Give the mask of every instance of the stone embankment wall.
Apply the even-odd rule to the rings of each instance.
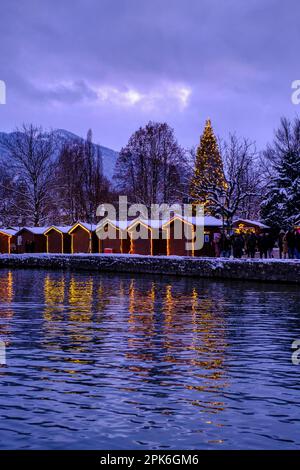
[[[145,273],[150,274],[188,276],[211,278],[276,282],[300,283],[300,260],[261,260],[257,259],[251,260],[179,257],[158,257],[131,255],[111,255],[107,254],[93,255],[85,255],[25,254],[23,255],[0,255],[0,268],[33,268],[79,270],[103,272]]]

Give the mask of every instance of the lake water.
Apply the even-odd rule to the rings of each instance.
[[[6,343],[6,365],[0,366],[0,448],[43,449],[217,449],[257,448],[288,449],[300,448],[300,367],[291,363],[292,341],[300,338],[300,288],[273,284],[221,282],[188,278],[172,278],[136,275],[115,275],[29,270],[0,270],[0,339]]]

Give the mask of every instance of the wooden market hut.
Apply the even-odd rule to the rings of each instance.
[[[71,236],[69,232],[72,227],[70,226],[51,226],[43,233],[46,237],[46,249],[47,253],[71,253]]]
[[[17,231],[12,229],[0,229],[0,253],[7,254],[8,254],[16,252],[16,236]]]
[[[212,216],[204,216],[203,221],[204,226],[203,229],[203,245],[201,249],[196,249],[193,243],[190,249],[186,246],[187,243],[191,243],[197,228],[197,224],[198,222],[195,217],[184,217],[180,215],[175,215],[171,219],[164,223],[162,228],[166,231],[167,245],[167,255],[170,256],[174,255],[179,256],[196,256],[205,257],[203,256],[211,257],[215,255],[213,242],[216,235],[220,235],[222,228],[222,221]],[[180,238],[175,238],[175,231],[178,231]]]
[[[167,239],[166,239],[164,230],[162,228],[163,224],[167,221],[163,220],[151,220],[150,219],[149,224],[151,228],[152,240],[152,255],[157,256],[166,256],[167,254]]]
[[[110,220],[106,218],[97,225],[96,233],[99,239],[100,251],[102,253],[124,253],[126,254],[130,252],[130,238],[129,234],[127,230],[131,222],[126,220]]]
[[[46,253],[46,237],[44,234],[48,227],[22,227],[16,234],[17,248],[17,253]]]
[[[162,226],[164,221],[160,220],[156,220],[146,219],[140,217],[131,222],[131,223],[128,227],[128,231],[130,238],[130,254],[151,255],[155,256],[162,255],[167,255],[167,241],[163,237],[163,233]]]
[[[152,239],[151,228],[143,220],[139,218],[134,220],[128,227],[128,231],[130,238],[130,254],[152,255]],[[135,235],[135,233],[140,235]]]
[[[270,227],[256,220],[240,219],[236,219],[233,223],[233,229],[235,233],[254,233],[258,235],[264,232],[270,231]]]
[[[216,237],[220,238],[223,228],[223,222],[219,219],[212,216],[204,216],[204,239],[203,248],[200,250],[195,250],[194,256],[207,257],[215,257],[215,252],[214,241]]]
[[[186,243],[192,239],[193,234],[194,230],[194,226],[192,222],[185,218],[179,215],[175,215],[164,223],[162,227],[165,233],[165,237],[167,241],[167,256],[173,256],[171,255],[182,256],[193,256],[193,249],[189,251],[186,247]],[[179,234],[178,239],[175,235],[176,231]]]
[[[76,222],[67,233],[71,236],[71,253],[99,253],[100,249],[100,241],[97,236],[96,231],[96,225],[82,222]]]

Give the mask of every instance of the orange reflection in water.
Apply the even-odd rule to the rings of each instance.
[[[63,272],[59,278],[57,274],[46,274],[44,281],[44,297],[45,301],[44,316],[44,330],[43,347],[53,351],[70,350],[70,356],[64,355],[64,363],[81,364],[86,364],[90,361],[83,360],[75,356],[74,353],[80,353],[85,351],[84,344],[91,341],[90,327],[88,326],[91,321],[92,315],[93,285],[93,279],[89,277],[83,281],[78,280],[72,274],[71,278],[66,280],[66,274]],[[50,367],[46,367],[45,370],[62,373],[62,367],[65,373],[72,375],[76,374],[76,370],[68,368],[62,365],[57,369]],[[60,359],[53,356],[48,359],[55,361]],[[61,338],[62,324],[63,323],[64,338]],[[56,325],[58,321],[60,324]]]
[[[160,380],[160,385],[170,386],[170,379],[172,379],[172,387],[181,387],[182,382],[178,370],[183,369],[185,374],[189,374],[189,367],[193,374],[188,385],[184,385],[185,389],[198,392],[195,397],[192,393],[190,399],[186,398],[192,406],[196,406],[202,413],[216,414],[225,409],[226,403],[212,397],[227,386],[225,360],[227,347],[226,336],[226,316],[220,309],[220,293],[214,298],[203,288],[193,287],[191,280],[183,285],[181,289],[171,283],[164,285],[164,292],[155,283],[145,282],[143,286],[132,279],[129,289],[129,315],[128,319],[130,335],[128,341],[129,350],[126,357],[135,360],[135,365],[129,368],[145,381],[149,381],[152,372],[151,363],[160,362],[173,365],[163,371],[168,380]],[[206,424],[220,426],[218,422],[211,419],[203,418]],[[158,346],[157,333],[162,343]],[[211,395],[212,399],[206,400]]]
[[[10,323],[6,321],[2,322],[1,319],[9,319],[13,317],[14,313],[12,305],[13,298],[14,294],[13,281],[13,275],[12,271],[5,271],[0,273],[0,301],[1,305],[0,314],[0,340],[5,341],[6,345],[10,344],[9,341],[10,328]]]
[[[126,357],[131,358],[138,358],[142,361],[149,361],[153,360],[153,355],[151,351],[153,344],[153,340],[155,323],[154,319],[155,311],[155,282],[150,283],[149,288],[145,291],[138,288],[134,279],[132,279],[129,286],[129,318],[128,316],[129,330],[128,342],[129,350]],[[142,366],[137,366],[133,367],[142,373],[147,373],[147,370]]]
[[[54,320],[58,320],[63,318],[62,310],[64,306],[65,296],[65,277],[62,273],[59,278],[56,276],[52,278],[50,274],[46,274],[44,281],[44,296],[46,305],[44,311],[44,319],[49,321]]]

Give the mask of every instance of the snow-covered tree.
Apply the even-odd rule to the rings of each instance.
[[[298,117],[292,122],[286,118],[282,118],[280,126],[275,133],[273,144],[269,145],[264,153],[264,157],[268,166],[269,178],[265,193],[264,199],[261,205],[261,214],[264,221],[268,224],[277,228],[290,228],[299,219],[300,213],[300,121]]]
[[[259,172],[256,165],[256,151],[255,144],[245,139],[238,138],[235,134],[231,134],[228,140],[220,144],[221,153],[224,166],[225,184],[222,188],[215,184],[211,184],[208,188],[208,197],[214,206],[216,215],[222,216],[229,227],[232,225],[233,220],[235,216],[250,218],[255,214],[255,206],[257,206],[257,201],[260,195],[260,181]]]

